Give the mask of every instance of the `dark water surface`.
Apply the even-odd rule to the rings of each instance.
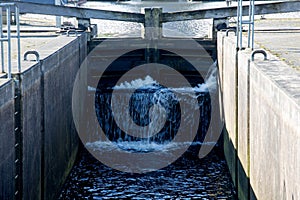
[[[60,195],[60,199],[236,199],[235,191],[231,180],[225,160],[220,154],[218,150],[214,150],[206,157],[200,160],[197,156],[197,147],[194,146],[186,153],[174,163],[160,170],[144,174],[132,174],[118,171],[110,168],[104,165],[94,158],[85,150],[81,152],[75,165]]]

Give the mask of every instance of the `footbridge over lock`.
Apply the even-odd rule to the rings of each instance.
[[[109,61],[115,58],[119,58],[109,69],[105,75],[108,80],[119,76],[136,66],[155,62],[170,66],[181,73],[190,76],[195,76],[195,69],[174,53],[180,51],[182,56],[202,67],[200,73],[205,76],[213,60],[219,59],[221,84],[225,106],[224,111],[232,114],[238,112],[231,107],[230,91],[237,86],[231,84],[230,80],[236,80],[236,72],[228,73],[231,69],[227,66],[235,59],[233,66],[237,66],[237,62],[243,62],[232,57],[225,55],[227,50],[226,43],[231,47],[227,41],[225,33],[221,33],[217,38],[217,24],[226,22],[227,18],[236,16],[236,5],[225,7],[179,12],[164,12],[159,8],[145,8],[144,13],[134,13],[37,4],[14,1],[9,1],[18,7],[20,13],[27,13],[74,17],[78,18],[78,23],[86,26],[87,31],[74,34],[59,36],[42,48],[37,50],[40,59],[35,61],[22,61],[19,69],[14,59],[11,66],[12,78],[7,78],[7,69],[3,70],[0,89],[1,152],[0,175],[0,196],[4,199],[56,199],[74,163],[80,143],[73,120],[72,111],[72,91],[77,71],[90,51],[93,55],[89,74],[102,73],[96,63]],[[228,165],[240,199],[267,198],[256,185],[258,176],[247,174],[251,171],[249,166],[238,159],[244,159],[237,151],[244,151],[241,144],[239,150],[235,144],[250,141],[242,136],[239,141],[235,134],[238,126],[230,127],[234,120],[225,113],[225,119],[226,127],[224,135],[224,147]],[[211,38],[197,38],[193,39],[202,49],[184,48],[178,45],[191,40],[187,38],[168,38],[162,34],[163,23],[196,19],[214,19]],[[108,38],[96,38],[96,26],[90,23],[90,18],[133,22],[142,23],[144,28],[141,38],[123,39],[119,38],[109,39],[109,43],[105,42]],[[291,12],[300,7],[300,1],[292,1],[288,2],[259,2],[255,7],[255,13],[260,14]],[[288,179],[274,187],[274,193],[278,185],[281,197],[292,197],[296,200],[299,196],[291,180]],[[118,49],[128,48],[133,50],[121,56],[118,55]],[[86,81],[87,85],[99,81],[99,77],[93,77]],[[163,42],[170,51],[162,50],[156,41]],[[244,5],[243,9],[245,16],[249,10],[248,5]],[[255,169],[255,161],[247,160],[246,164],[253,163],[251,169]],[[295,116],[299,115],[299,105],[295,105]],[[197,77],[197,84],[204,82],[203,77]],[[252,154],[248,152],[245,159],[249,159],[247,156],[257,155],[258,151]],[[296,160],[295,167],[299,166],[299,160]],[[234,45],[234,49],[229,50],[233,52],[237,50]],[[7,3],[8,1],[0,1],[0,3]],[[296,133],[300,131],[296,126]],[[248,142],[247,147],[252,146]],[[236,98],[233,102],[238,102]]]

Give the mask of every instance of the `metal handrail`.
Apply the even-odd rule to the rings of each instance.
[[[255,54],[259,54],[257,53],[262,54],[263,54],[264,58],[264,60],[267,60],[267,55],[266,51],[262,49],[260,49],[252,51],[251,56],[251,61],[254,61],[255,59]]]
[[[69,37],[72,33],[75,34],[76,38],[78,36],[78,32],[74,29],[71,29],[67,31],[67,37]]]
[[[24,61],[28,61],[27,56],[31,54],[36,56],[36,60],[34,60],[38,62],[40,60],[40,56],[38,52],[34,50],[30,50],[32,51],[28,51],[24,53]]]
[[[12,69],[11,62],[11,21],[10,17],[12,12],[12,7],[14,7],[16,24],[17,29],[16,33],[17,39],[17,51],[18,57],[17,55],[18,63],[18,72],[22,71],[21,70],[20,46],[20,30],[19,11],[19,7],[14,3],[0,3],[0,38],[1,58],[1,67],[2,73],[5,73],[4,51],[4,47],[3,42],[7,42],[7,78],[11,79],[11,73]],[[4,8],[6,9],[7,27],[7,32],[6,37],[4,37],[3,30],[3,20],[2,9]]]
[[[225,33],[226,33],[226,36],[230,35],[229,34],[229,32],[234,32],[236,36],[236,30],[234,29],[227,29]]]

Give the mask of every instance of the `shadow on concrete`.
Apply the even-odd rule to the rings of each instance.
[[[237,150],[234,147],[233,141],[230,139],[226,127],[224,127],[223,132],[223,145],[225,159],[228,167],[238,195],[238,199],[253,200],[257,200],[257,198],[253,189],[250,184],[250,180],[246,173],[245,169],[244,169],[238,156]]]

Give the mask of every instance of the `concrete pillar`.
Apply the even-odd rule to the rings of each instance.
[[[150,40],[153,39],[158,39],[162,37],[162,25],[161,20],[162,8],[145,8],[145,22],[144,26],[145,30],[145,34],[144,36],[145,38]]]
[[[60,28],[62,23],[61,16],[56,16],[56,27]],[[55,0],[55,5],[61,5],[61,1],[59,0]]]
[[[145,54],[145,59],[147,63],[153,62],[157,62],[159,59],[159,51],[157,47],[157,42],[161,37],[162,39],[162,25],[161,20],[162,8],[145,8],[145,14],[144,33],[144,37],[148,43],[147,48]]]

